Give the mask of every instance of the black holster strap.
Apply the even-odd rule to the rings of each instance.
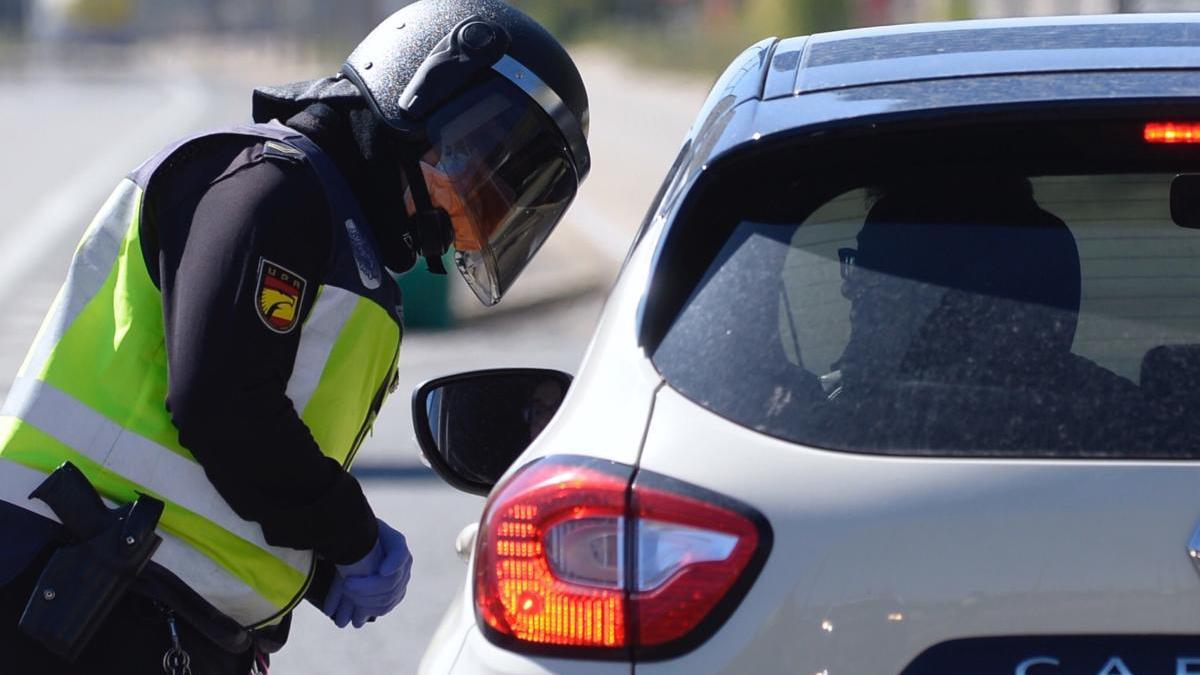
[[[86,647],[91,638],[143,569],[162,540],[154,532],[164,507],[161,501],[142,494],[134,503],[111,510],[105,508],[92,487],[73,466],[67,464],[51,475],[33,495],[47,502],[59,517],[72,541],[54,552],[38,580],[19,622],[19,628],[27,635],[61,658],[74,662]],[[87,523],[86,533],[73,529],[68,523]],[[95,512],[96,504],[104,513]]]

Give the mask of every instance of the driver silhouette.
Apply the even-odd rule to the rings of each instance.
[[[857,237],[857,249],[841,249],[842,293],[851,303],[849,339],[832,372],[817,378],[826,410],[818,415],[840,443],[873,447],[881,443],[952,452],[985,444],[993,450],[1016,451],[1033,447],[1080,448],[1113,442],[1113,429],[1096,419],[1118,401],[1122,410],[1136,410],[1140,396],[1134,384],[1072,352],[1081,300],[1081,266],[1076,241],[1064,222],[1036,204],[1030,182],[1021,176],[926,177],[921,181],[885,188],[872,206]]]

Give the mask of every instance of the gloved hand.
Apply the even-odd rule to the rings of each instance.
[[[411,574],[412,558],[403,535],[379,519],[379,537],[374,547],[363,559],[348,565],[336,565],[336,572],[323,606],[323,612],[332,619],[340,629],[352,622],[357,629],[374,618],[385,615],[403,600]]]

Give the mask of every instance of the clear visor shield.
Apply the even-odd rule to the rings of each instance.
[[[508,82],[498,78],[470,90],[431,115],[427,128],[432,147],[421,165],[434,204],[447,212],[453,223],[456,266],[481,302],[488,307],[497,304],[549,236],[574,198],[579,183],[572,156],[557,126],[535,101]]]

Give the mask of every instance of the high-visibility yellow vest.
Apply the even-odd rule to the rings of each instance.
[[[27,497],[64,460],[76,464],[109,502],[128,503],[144,492],[167,504],[157,531],[164,541],[151,561],[167,570],[225,615],[248,629],[277,623],[303,596],[314,570],[314,552],[269,546],[259,524],[239,518],[210,482],[190,452],[182,446],[165,405],[168,383],[161,296],[147,269],[140,243],[142,207],[155,170],[172,156],[211,134],[184,141],[160,154],[120,183],[88,228],[74,256],[68,276],[37,335],[0,414],[0,499],[53,518],[45,504]],[[305,162],[324,184],[333,232],[333,263],[327,277],[304,291],[312,309],[302,326],[298,351],[286,393],[325,454],[348,467],[394,381],[402,328],[399,289],[384,269],[374,240],[342,177],[312,141],[281,125],[271,123],[219,132],[265,138],[267,151],[286,161]]]

